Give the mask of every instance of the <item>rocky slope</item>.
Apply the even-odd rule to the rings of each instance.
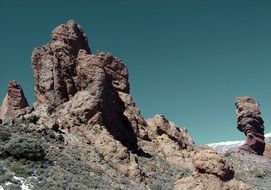
[[[146,120],[142,117],[130,94],[129,77],[127,68],[121,60],[109,53],[103,52],[92,53],[88,45],[88,40],[81,27],[72,20],[57,27],[52,32],[52,40],[47,44],[34,50],[32,56],[32,65],[35,81],[35,91],[36,101],[33,107],[29,107],[20,87],[9,87],[8,96],[1,108],[2,120],[0,131],[0,182],[2,187],[6,189],[20,189],[24,183],[31,189],[179,189],[210,189],[210,184],[214,184],[212,189],[250,189],[244,181],[235,179],[235,172],[230,162],[214,151],[201,148],[195,145],[185,129],[178,128],[173,122],[169,121],[162,115],[157,115],[153,118]]]

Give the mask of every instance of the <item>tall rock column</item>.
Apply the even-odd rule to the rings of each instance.
[[[237,128],[242,132],[244,132],[247,138],[245,142],[242,146],[239,147],[239,149],[247,151],[255,154],[262,155],[264,151],[265,147],[264,134],[264,126],[263,124],[264,122],[261,116],[260,107],[259,103],[255,100],[249,97],[237,97],[235,103],[236,107],[237,119]]]

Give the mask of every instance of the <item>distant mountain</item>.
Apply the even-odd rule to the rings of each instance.
[[[206,144],[210,147],[220,153],[225,153],[226,151],[237,150],[239,146],[243,144],[245,142],[243,141],[225,141],[227,142],[222,142],[216,143]],[[265,142],[267,143],[271,143],[271,133],[267,133],[269,134],[265,134]]]

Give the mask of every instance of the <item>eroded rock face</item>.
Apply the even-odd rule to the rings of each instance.
[[[136,107],[130,95],[130,89],[128,79],[128,70],[121,60],[106,52],[99,52],[95,55],[90,52],[85,35],[78,25],[73,21],[69,21],[65,24],[61,25],[52,31],[52,41],[46,45],[33,51],[32,60],[32,66],[36,83],[35,88],[36,101],[35,106],[35,114],[39,116],[38,124],[47,126],[55,122],[51,119],[53,115],[62,128],[67,129],[71,132],[77,132],[78,127],[87,126],[88,134],[92,135],[94,126],[103,126],[102,129],[108,131],[96,142],[99,142],[104,136],[104,145],[108,146],[117,141],[118,148],[111,151],[104,150],[102,144],[96,143],[93,144],[105,158],[110,158],[113,154],[126,149],[128,156],[124,159],[116,157],[110,159],[122,173],[133,176],[141,175],[139,168],[132,159],[133,155],[129,151],[136,153],[140,150],[138,143],[138,139],[148,139],[148,134],[146,130],[147,124]],[[123,169],[124,165],[126,169]]]
[[[13,80],[12,82],[11,80],[8,86],[8,91],[3,101],[0,111],[0,119],[2,120],[5,118],[10,118],[15,116],[17,112],[26,107],[29,106],[27,101],[24,95],[24,93],[21,87],[17,82]]]
[[[146,120],[148,127],[147,129],[149,138],[150,138],[151,142],[141,142],[141,147],[148,152],[153,153],[165,158],[169,162],[177,166],[184,168],[193,168],[192,159],[195,150],[197,149],[193,141],[187,134],[187,130],[185,129],[177,128],[175,123],[167,120],[164,115],[157,115],[153,118]]]
[[[247,151],[255,154],[262,155],[265,149],[264,132],[264,121],[262,120],[259,103],[255,100],[249,97],[237,97],[235,103],[236,107],[237,119],[237,128],[242,132],[244,132],[247,138],[245,142],[242,146],[239,147],[239,149]]]
[[[63,24],[59,26],[52,31],[52,41],[46,45],[40,48],[36,48],[33,52],[32,57],[32,66],[36,84],[35,83],[36,106],[34,107],[45,106],[47,111],[52,111],[56,107],[69,100],[80,88],[80,81],[78,81],[78,73],[76,73],[77,57],[79,51],[82,50],[90,54],[90,49],[87,43],[87,39],[85,35],[78,25],[73,21],[68,21],[67,24]]]
[[[61,25],[52,31],[52,41],[46,45],[33,51],[32,60],[33,70],[36,82],[35,89],[35,93],[37,100],[35,105],[35,109],[44,111],[50,114],[56,111],[59,118],[63,124],[69,127],[73,127],[83,124],[97,124],[106,126],[110,132],[116,139],[121,141],[126,146],[133,150],[137,150],[137,142],[136,135],[133,131],[133,127],[124,113],[126,107],[118,92],[129,94],[128,71],[125,65],[118,59],[109,53],[101,52],[94,56],[90,52],[85,35],[78,25],[73,21],[69,21],[65,24]],[[138,127],[134,126],[135,130]]]
[[[193,140],[187,135],[187,133],[186,129],[183,129],[177,128],[176,124],[167,120],[164,115],[156,115],[155,117],[147,120],[147,123],[149,127],[150,125],[150,130],[155,134],[159,136],[163,134],[165,134],[171,139],[176,142],[180,145],[182,149],[189,148],[191,147],[186,147],[193,144]]]

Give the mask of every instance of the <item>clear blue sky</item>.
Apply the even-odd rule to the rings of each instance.
[[[270,85],[271,59],[271,1],[251,0],[159,0],[79,0],[75,1],[47,0],[0,0],[0,54],[1,58],[0,81],[0,100],[4,98],[8,81],[14,79],[20,82],[30,103],[34,101],[33,89],[34,85],[32,74],[30,57],[34,47],[39,47],[50,40],[51,30],[58,25],[72,19],[82,26],[88,36],[92,52],[99,50],[109,51],[124,61],[129,69],[132,95],[145,118],[149,118],[157,114],[163,114],[170,120],[174,121],[181,127],[186,127],[195,141],[200,144],[227,140],[244,139],[244,135],[236,129],[236,123],[234,101],[235,97],[245,95],[254,97],[261,103],[266,132],[270,132],[271,106],[271,89]]]

